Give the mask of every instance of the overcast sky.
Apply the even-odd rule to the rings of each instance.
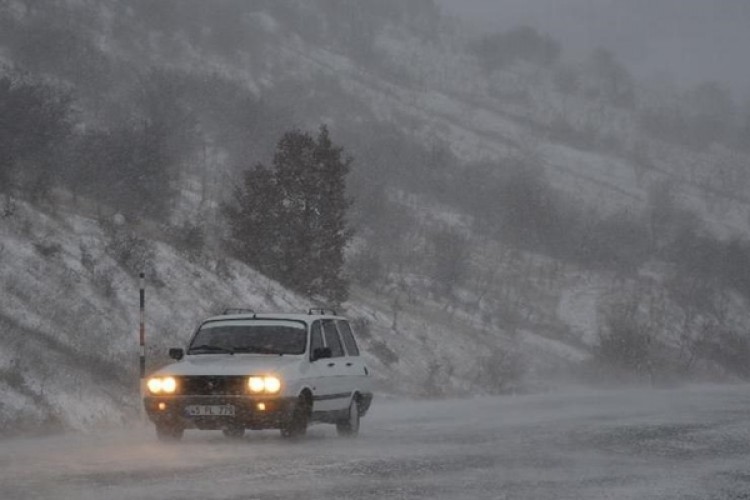
[[[739,100],[750,100],[750,0],[437,0],[447,14],[459,15],[480,30],[502,30],[520,24],[527,24],[552,35],[563,43],[567,55],[576,57],[588,53],[597,46],[612,48],[639,77],[665,79],[668,75],[675,81],[689,83],[710,80],[715,80],[729,84]]]

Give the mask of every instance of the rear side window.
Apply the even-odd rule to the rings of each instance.
[[[344,354],[343,348],[335,325],[332,320],[323,320],[323,331],[326,344],[331,350],[332,357],[342,357]]]
[[[338,320],[337,325],[343,339],[344,344],[349,355],[350,356],[359,356],[359,351],[355,340],[348,322],[342,320]]]
[[[310,352],[311,356],[314,353],[315,349],[324,347],[323,342],[321,330],[321,326],[320,321],[317,321],[312,325],[311,330]]]

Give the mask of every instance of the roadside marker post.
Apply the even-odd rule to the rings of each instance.
[[[140,378],[142,381],[145,377],[145,302],[145,273],[141,272],[140,275],[140,328],[139,332],[140,358]]]
[[[146,357],[145,340],[145,272],[140,272],[140,312],[139,335],[140,361],[140,379],[139,377],[140,399],[142,400],[145,394]],[[145,409],[143,409],[143,414],[145,418]],[[138,404],[142,407],[142,402]]]

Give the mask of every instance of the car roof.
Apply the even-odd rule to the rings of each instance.
[[[211,317],[204,320],[203,323],[213,321],[251,320],[255,319],[272,320],[284,320],[301,321],[309,324],[318,319],[329,319],[346,320],[346,318],[337,315],[325,314],[288,313],[244,313],[242,314],[229,314]]]

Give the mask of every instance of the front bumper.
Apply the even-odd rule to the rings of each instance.
[[[154,424],[177,427],[211,430],[224,429],[230,427],[240,427],[257,430],[262,429],[279,428],[289,419],[298,398],[292,397],[233,396],[229,395],[215,396],[175,396],[144,396],[144,404],[147,415]],[[192,416],[188,414],[187,407],[192,405],[213,406],[219,406],[230,405],[234,407],[234,416]],[[259,403],[264,403],[265,411],[258,408]]]

